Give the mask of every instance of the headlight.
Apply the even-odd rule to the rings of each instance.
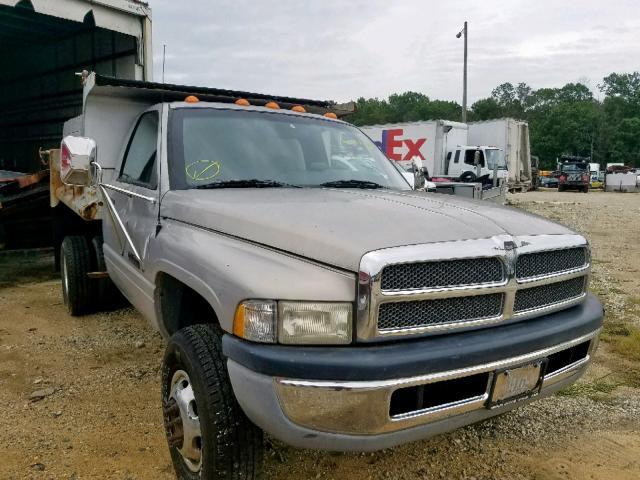
[[[283,344],[311,345],[332,344],[350,344],[352,337],[352,303],[290,301],[248,300],[243,302],[238,306],[234,320],[234,334],[240,337],[251,341],[273,343],[277,340]]]
[[[278,340],[284,344],[347,344],[351,342],[352,332],[352,305],[348,303],[281,301],[278,304],[279,325]]]

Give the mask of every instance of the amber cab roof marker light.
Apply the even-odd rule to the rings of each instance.
[[[301,113],[306,113],[306,111],[304,107],[300,105],[296,105],[291,108],[292,112],[293,111]]]
[[[186,97],[184,101],[187,103],[197,103],[199,102],[199,98],[193,95],[190,95]]]
[[[267,108],[274,109],[280,109],[280,106],[275,102],[271,101],[265,104],[266,109]]]
[[[249,106],[251,105],[249,101],[247,99],[241,98],[233,102],[237,105],[242,106]]]
[[[328,112],[323,115],[328,118],[337,119],[337,115],[335,113],[331,112]]]

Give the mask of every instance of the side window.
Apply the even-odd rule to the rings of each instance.
[[[451,160],[452,152],[448,152],[446,158],[447,162]]]
[[[480,150],[467,150],[465,153],[465,158],[464,163],[473,166],[476,152],[479,152],[479,162],[481,167],[484,167],[485,165],[483,152]]]
[[[456,150],[455,156],[454,159],[454,163],[459,163],[460,151],[461,150]]]
[[[135,128],[128,145],[121,170],[119,181],[153,189],[157,189],[157,162],[156,157],[158,126],[159,121],[157,112],[148,112],[141,116]]]

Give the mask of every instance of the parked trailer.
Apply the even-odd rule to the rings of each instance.
[[[630,169],[625,171],[609,172],[606,173],[605,182],[605,191],[628,192],[640,192],[640,169]]]
[[[412,158],[416,156],[420,158],[431,176],[439,176],[448,175],[448,171],[445,158],[448,151],[458,145],[467,145],[467,125],[463,123],[439,120],[425,121],[378,125],[361,127],[362,131],[370,137],[386,155],[390,159],[396,162],[405,169],[410,165]]]
[[[528,191],[532,186],[532,173],[528,122],[509,118],[468,123],[469,144],[486,144],[496,146],[505,152],[505,159],[509,173],[508,180],[509,191]]]

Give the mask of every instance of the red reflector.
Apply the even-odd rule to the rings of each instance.
[[[60,162],[61,166],[61,170],[64,169],[69,168],[71,164],[71,155],[69,150],[67,146],[63,143],[61,146]]]

